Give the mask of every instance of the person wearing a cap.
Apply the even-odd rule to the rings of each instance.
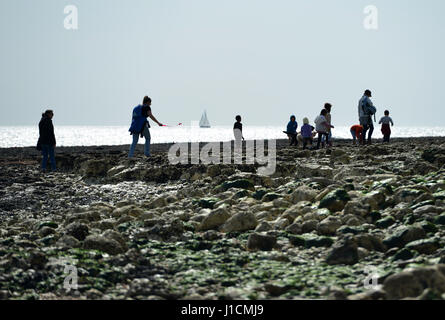
[[[363,131],[361,137],[361,141],[360,139],[361,144],[365,144],[366,138],[366,133],[369,132],[368,135],[368,144],[371,144],[371,140],[372,134],[374,130],[374,127],[371,115],[367,114],[364,109],[363,106],[366,104],[373,106],[373,104],[371,100],[372,94],[370,90],[366,90],[362,98],[361,98],[359,102],[358,109],[360,125],[363,126]]]

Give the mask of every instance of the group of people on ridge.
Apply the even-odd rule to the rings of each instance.
[[[317,146],[313,149],[319,149],[321,145],[324,149],[325,145],[332,146],[332,130],[334,127],[331,123],[331,113],[332,105],[326,102],[323,109],[314,121],[315,127],[309,125],[308,117],[303,119],[304,124],[300,132],[297,132],[298,124],[294,115],[291,116],[290,121],[287,126],[287,130],[285,132],[288,136],[291,145],[297,146],[299,141],[303,143],[303,149],[306,149],[308,144],[312,145],[314,139],[318,133]],[[375,115],[377,111],[371,100],[372,94],[370,90],[366,90],[359,102],[358,108],[359,120],[360,124],[353,125],[350,130],[353,140],[355,146],[358,140],[361,144],[371,144],[371,139],[374,129]],[[390,142],[391,126],[395,125],[387,109],[378,123],[382,125],[381,130],[384,137],[382,142]],[[368,138],[365,137],[368,132]],[[374,122],[372,118],[374,115]]]
[[[332,106],[330,103],[326,103],[324,107],[320,113],[314,121],[315,127],[309,124],[309,120],[306,116],[303,120],[303,125],[301,128],[300,132],[297,132],[298,124],[294,115],[291,116],[290,121],[287,126],[287,130],[283,132],[288,135],[290,141],[290,145],[298,146],[298,142],[302,142],[303,146],[303,149],[306,149],[309,144],[312,146],[314,138],[318,135],[317,145],[316,149],[320,149],[320,145],[325,146],[325,144],[332,145],[331,140],[332,134],[331,129],[335,127],[331,125],[331,110]]]
[[[291,145],[297,146],[300,141],[303,145],[303,150],[314,143],[313,142],[318,133],[317,145],[315,149],[319,149],[320,145],[325,148],[325,145],[332,146],[332,130],[334,127],[331,123],[331,112],[332,106],[330,103],[326,103],[320,113],[314,121],[315,127],[309,124],[309,118],[304,118],[300,132],[297,132],[298,124],[294,115],[291,116],[290,121],[287,126],[287,131],[283,131],[288,135]],[[150,144],[151,140],[149,118],[160,126],[165,126],[158,121],[152,113],[151,106],[152,99],[145,95],[141,105],[134,107],[132,115],[132,122],[129,130],[132,137],[132,144],[130,145],[129,158],[133,157],[140,136],[145,138],[145,142],[144,153],[146,157],[151,157]],[[357,139],[362,144],[371,143],[371,138],[374,128],[372,117],[373,115],[375,120],[376,109],[371,100],[372,94],[370,90],[366,90],[359,102],[358,111],[360,124],[352,126],[350,130],[355,146]],[[42,170],[46,171],[49,156],[52,171],[56,171],[55,150],[56,142],[52,120],[54,113],[52,110],[47,110],[42,115],[39,125],[39,139],[37,145],[37,149],[42,152]],[[383,125],[381,130],[384,137],[383,142],[389,142],[391,133],[391,128],[394,124],[387,109],[379,123]],[[234,129],[235,141],[244,140],[242,129],[241,116],[237,115],[233,130]],[[366,141],[366,133],[368,133],[368,137]]]

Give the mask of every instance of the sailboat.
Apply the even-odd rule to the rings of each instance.
[[[205,110],[202,116],[199,124],[200,126],[200,128],[209,128],[211,127],[209,121],[207,117],[206,111]]]

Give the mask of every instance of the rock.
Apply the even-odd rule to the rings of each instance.
[[[321,177],[323,177],[331,179],[333,178],[333,169],[327,166],[315,164],[307,164],[301,163],[303,164],[297,164],[296,169],[296,176],[299,178]]]
[[[393,231],[394,234],[384,239],[383,242],[388,248],[398,247],[400,248],[404,247],[408,243],[417,240],[423,239],[426,235],[426,233],[422,227],[418,226],[413,226],[405,227],[407,226],[402,226]]]
[[[359,200],[354,200],[346,203],[343,210],[344,215],[355,215],[363,217],[367,216],[371,211],[371,209],[370,205],[363,202]]]
[[[247,249],[252,250],[271,251],[275,245],[277,241],[276,237],[273,236],[256,233],[252,233],[249,237],[247,243]]]
[[[441,191],[440,191],[433,194],[433,196],[435,199],[436,200],[445,200],[445,190]]]
[[[128,250],[127,246],[127,242],[125,238],[118,232],[114,230],[107,230],[102,233],[103,238],[112,239],[118,242],[121,246],[124,251]]]
[[[233,195],[231,199],[234,200],[236,200],[250,196],[251,192],[247,190],[243,190],[245,189],[237,191],[234,195]]]
[[[118,165],[113,167],[107,171],[107,175],[108,177],[112,177],[116,175],[121,172],[127,168],[125,165]]]
[[[219,165],[209,165],[207,169],[207,175],[213,178],[220,175],[221,173],[221,169]]]
[[[312,219],[311,220],[305,221],[302,226],[302,232],[305,233],[309,233],[313,231],[317,230],[319,224],[318,220]]]
[[[365,229],[361,227],[347,226],[342,226],[337,230],[337,234],[359,234],[365,232]]]
[[[347,298],[347,292],[343,289],[335,286],[331,286],[324,289],[323,288],[322,294],[323,296],[327,296],[327,300],[346,300]]]
[[[350,199],[350,198],[346,190],[342,189],[338,189],[333,191],[328,194],[322,199],[320,203],[319,208],[326,208],[330,210],[331,212],[335,212],[342,211],[344,208],[346,204]]]
[[[370,251],[374,251],[385,252],[386,248],[380,238],[374,235],[373,235],[365,233],[354,236],[354,240],[357,244],[358,246],[366,249]]]
[[[91,249],[96,250],[102,251],[109,254],[114,255],[125,252],[119,242],[113,239],[102,237],[104,236],[93,235],[89,235],[85,240],[83,246],[84,249],[91,250]]]
[[[39,231],[40,238],[41,237],[45,237],[56,233],[55,229],[54,229],[46,226],[42,228]]]
[[[424,229],[426,233],[436,233],[438,231],[438,227],[434,224],[428,221],[422,221],[421,223],[420,221],[420,226]]]
[[[420,240],[417,240],[409,243],[404,247],[410,250],[414,250],[420,253],[421,254],[425,254],[429,255],[434,253],[441,247],[439,241],[436,239],[424,239]]]
[[[48,227],[53,229],[57,229],[58,228],[58,224],[52,221],[45,221],[41,223],[40,223],[38,227],[39,230],[44,227]]]
[[[292,203],[296,204],[302,201],[307,201],[312,202],[315,198],[317,196],[317,192],[314,190],[305,186],[301,186],[296,189],[291,195],[291,199]]]
[[[335,235],[336,231],[342,226],[342,223],[340,219],[336,217],[330,216],[322,221],[318,226],[317,231],[320,235]]]
[[[222,232],[229,233],[229,232],[238,231],[242,231],[253,230],[258,224],[258,222],[254,215],[250,212],[241,212],[234,215],[226,221],[224,225],[222,227]]]
[[[48,259],[46,255],[42,252],[38,251],[33,251],[30,253],[29,262],[32,267],[32,268],[39,269],[43,269],[48,261]]]
[[[301,224],[297,223],[293,223],[287,227],[285,231],[289,232],[289,233],[298,235],[303,233],[303,229]]]
[[[239,179],[239,180],[224,182],[221,186],[224,191],[225,191],[232,188],[237,188],[249,190],[253,191],[255,190],[254,185],[252,181],[247,179]]]
[[[417,215],[429,215],[434,217],[443,212],[443,208],[435,206],[436,205],[424,205],[426,206],[422,206],[414,210],[413,213]]]
[[[367,257],[368,255],[369,257],[369,251],[367,249],[360,247],[358,247],[358,254],[359,260],[361,260]]]
[[[384,281],[383,288],[387,295],[388,299],[393,300],[397,300],[410,297],[418,297],[423,293],[426,288],[431,289],[442,294],[445,292],[445,274],[444,276],[445,265],[438,265],[434,267],[427,267],[407,270],[390,276]]]
[[[198,229],[203,231],[217,228],[224,224],[230,217],[230,215],[226,208],[219,208],[210,212],[203,220],[199,226]]]
[[[286,293],[293,288],[291,286],[274,284],[272,283],[267,283],[266,285],[265,283],[264,289],[272,296],[277,297],[282,295]]]
[[[221,200],[217,198],[204,198],[197,201],[195,202],[197,203],[199,207],[203,208],[214,209],[215,204]]]
[[[107,173],[110,167],[109,163],[108,163],[102,159],[100,160],[93,159],[87,161],[81,165],[80,172],[83,175],[87,177],[98,177],[105,176]]]
[[[326,259],[326,263],[330,265],[339,265],[337,264],[354,265],[359,261],[358,250],[357,244],[350,238],[346,238],[343,242],[335,244],[329,253]]]
[[[288,219],[284,218],[279,218],[275,221],[274,226],[274,228],[277,230],[284,230],[288,225],[289,227],[290,223]]]
[[[370,206],[371,210],[379,210],[385,203],[386,197],[383,191],[377,190],[373,191],[372,191],[364,196],[361,200],[362,201]]]
[[[386,300],[386,292],[382,290],[378,289],[374,290],[371,290],[366,292],[353,295],[347,297],[347,300],[374,300],[372,301],[381,300]]]
[[[165,197],[164,197],[161,196],[154,199],[150,202],[148,204],[147,208],[150,209],[160,208],[164,207],[168,205],[167,201]]]
[[[445,300],[445,294],[442,294],[442,295],[434,290],[428,288],[424,290],[424,292],[415,300],[431,300],[429,301],[436,300]]]
[[[346,222],[346,225],[349,226],[359,226],[365,223],[366,222],[361,219],[358,218],[360,217],[353,217],[349,218]]]
[[[98,290],[93,288],[93,289],[88,290],[85,294],[87,298],[87,299],[92,300],[99,300],[103,297],[103,293],[102,292]]]
[[[404,261],[412,259],[415,255],[414,252],[406,248],[405,248],[398,250],[396,254],[393,256],[393,260],[395,261],[400,260]]]
[[[264,195],[261,201],[265,202],[269,202],[279,198],[282,197],[280,194],[274,193],[268,193]]]
[[[445,213],[443,213],[434,220],[434,223],[438,225],[445,225]]]
[[[396,222],[394,218],[395,217],[389,216],[386,217],[381,219],[376,222],[375,224],[378,228],[385,229],[389,227],[394,224]]]
[[[259,189],[255,191],[252,195],[253,198],[257,200],[260,200],[268,193],[267,190],[263,189]]]
[[[81,244],[79,240],[72,236],[68,235],[65,235],[59,239],[56,244],[59,247],[61,247],[65,249],[77,248],[81,247]]]
[[[89,233],[89,229],[88,226],[82,223],[76,222],[72,223],[66,227],[66,234],[72,236],[77,239],[77,240],[82,241],[87,237]]]
[[[153,290],[152,283],[149,279],[143,279],[139,278],[137,279],[133,279],[131,283],[130,284],[129,289],[127,293],[127,295],[131,297],[144,296],[148,296],[152,294],[153,294]]]
[[[0,290],[0,300],[7,300],[10,296],[9,292],[7,291],[9,290]]]
[[[310,248],[315,247],[319,248],[320,247],[330,247],[332,246],[334,242],[332,238],[328,237],[322,237],[310,237],[305,239],[305,245],[304,243],[305,248]]]
[[[217,231],[213,230],[209,230],[203,233],[203,239],[207,241],[212,241],[217,240],[221,238],[221,236]]]
[[[261,221],[263,222],[260,222],[258,226],[255,228],[255,232],[263,232],[267,231],[272,230],[272,226],[267,222],[265,221]]]
[[[395,200],[398,202],[412,203],[415,199],[424,193],[425,192],[420,190],[408,188],[402,188],[395,193]]]

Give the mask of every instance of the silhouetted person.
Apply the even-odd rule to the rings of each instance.
[[[359,143],[362,141],[363,127],[362,125],[353,125],[350,129],[351,134],[353,138],[353,145],[356,145],[356,142],[358,138]]]
[[[287,130],[286,133],[287,133],[290,140],[290,146],[294,145],[296,146],[298,145],[297,136],[297,132],[298,124],[294,115],[293,114],[290,118],[290,121],[287,126]]]
[[[309,124],[309,120],[306,116],[303,120],[303,125],[301,128],[301,134],[303,142],[303,150],[305,150],[308,144],[311,144],[312,147],[313,139],[313,131],[315,128]]]
[[[233,132],[234,130],[235,141],[240,142],[241,140],[245,140],[242,133],[242,122],[241,124],[242,119],[240,115],[237,115],[235,119],[236,119],[236,122],[234,123]]]
[[[56,142],[52,120],[54,113],[52,110],[46,110],[42,115],[42,117],[39,123],[39,138],[38,142],[37,147],[42,153],[42,171],[46,172],[48,158],[49,156],[51,167],[51,171],[56,171],[55,150]]]
[[[325,103],[324,108],[327,110],[326,119],[329,125],[333,124],[332,123],[332,121],[331,114],[332,104],[328,103]],[[330,127],[328,127],[328,137],[329,141],[328,145],[331,146],[332,146],[332,132]]]
[[[362,98],[360,99],[358,107],[360,125],[364,127],[362,137],[361,143],[365,145],[366,139],[366,134],[368,131],[368,144],[371,144],[371,139],[374,128],[372,117],[376,110],[371,100],[372,94],[370,90],[366,90]]]
[[[147,119],[149,117],[154,121],[160,126],[164,126],[153,116],[151,109],[151,99],[146,95],[143,100],[143,104],[137,106],[133,109],[132,122],[131,126],[129,130],[133,138],[133,142],[130,147],[129,158],[133,158],[135,149],[139,140],[139,134],[141,137],[145,137],[145,143],[144,152],[145,156],[150,157],[150,147],[151,137],[149,129],[150,127],[149,123]]]
[[[389,117],[389,112],[387,109],[384,113],[385,116],[380,119],[379,124],[382,124],[381,131],[384,136],[383,142],[390,142],[391,130],[390,123],[393,127],[394,125],[393,121],[391,117]]]
[[[319,149],[322,140],[322,136],[326,136],[326,143],[329,144],[329,137],[328,128],[334,128],[334,126],[330,125],[327,121],[326,119],[327,111],[326,109],[323,109],[320,114],[314,121],[316,125],[316,130],[318,134],[318,140],[316,149]]]

